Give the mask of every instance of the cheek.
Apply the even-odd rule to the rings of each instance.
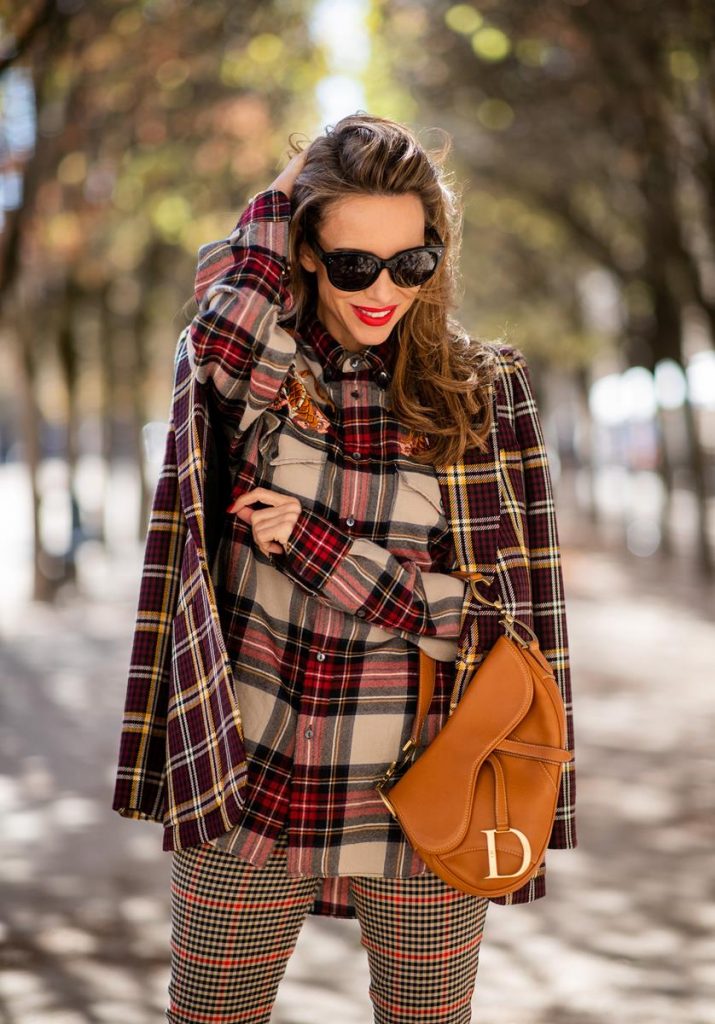
[[[332,286],[327,278],[327,276],[324,272],[318,274],[317,286],[318,296],[322,303],[327,306],[334,308],[340,301],[348,297],[346,293],[339,291]]]
[[[403,304],[399,311],[401,316],[405,314],[415,303],[418,297],[419,292],[418,290],[410,294],[403,294]]]

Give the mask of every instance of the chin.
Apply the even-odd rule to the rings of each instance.
[[[392,329],[379,331],[367,328],[367,331],[362,331],[356,332],[356,339],[365,344],[379,344],[385,341],[389,337],[392,332]]]
[[[351,312],[344,322],[344,326],[354,338],[364,344],[371,345],[380,344],[389,338],[406,311],[395,311],[387,324],[374,326],[364,323]]]

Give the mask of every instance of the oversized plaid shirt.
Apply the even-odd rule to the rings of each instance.
[[[488,452],[469,452],[461,464],[441,471],[419,466],[408,458],[419,440],[401,429],[387,410],[391,342],[367,351],[359,366],[313,318],[301,332],[287,331],[278,321],[290,301],[284,282],[289,202],[280,192],[257,195],[228,239],[201,248],[196,288],[200,311],[180,340],[167,455],[150,523],[114,803],[120,814],[164,821],[166,850],[211,841],[260,865],[281,827],[290,826],[289,870],[325,877],[312,912],[353,916],[346,876],[351,873],[411,874],[424,868],[371,788],[408,734],[416,701],[418,644],[438,658],[436,696],[422,740],[428,743],[444,722],[453,686],[459,692],[499,633],[495,613],[474,601],[463,582],[445,575],[451,568],[478,570],[514,613],[532,624],[553,667],[566,704],[569,749],[573,749],[570,678],[558,542],[546,453],[524,356],[508,345],[499,348],[502,371],[493,396],[497,413]],[[212,453],[220,433],[226,457],[217,459],[238,494],[260,483],[299,496],[303,509],[283,555],[266,560],[251,543],[250,526],[211,507]],[[550,847],[576,846],[572,763],[565,770]],[[545,893],[545,864],[533,879],[498,903],[529,902]],[[210,531],[222,538],[210,572]]]
[[[302,324],[292,368],[273,401],[244,438],[233,492],[247,490],[246,480],[300,498],[303,509],[287,543],[285,556],[266,558],[250,543],[250,527],[236,516],[226,516],[222,546],[215,564],[214,581],[242,717],[249,762],[247,803],[241,825],[211,842],[259,866],[264,863],[282,826],[288,827],[287,870],[295,876],[326,876],[322,902],[349,899],[348,875],[408,875],[426,870],[373,786],[409,736],[415,713],[419,676],[418,646],[442,662],[439,687],[426,734],[433,737],[446,719],[454,674],[461,615],[467,583],[445,573],[458,565],[435,473],[411,460],[410,454],[420,443],[387,412],[389,373],[376,349],[362,355],[347,353],[313,315]],[[209,330],[192,343],[196,362],[217,342]]]

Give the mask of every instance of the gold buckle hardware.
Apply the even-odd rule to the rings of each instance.
[[[522,648],[528,648],[531,641],[538,641],[538,638],[532,629],[525,623],[511,615],[502,617],[502,621],[504,632],[520,645]],[[526,640],[519,634],[515,628],[515,623],[529,635],[530,640]]]
[[[383,775],[374,786],[384,798],[383,788],[390,780],[395,773],[398,767],[402,765],[407,759],[405,756],[392,762]],[[411,736],[406,742],[401,749],[404,754],[407,754],[418,746]]]
[[[399,820],[396,812],[392,804],[387,796],[378,785],[377,790],[383,802],[393,818]]]
[[[382,788],[388,783],[394,774],[397,766],[397,761],[393,761],[391,765],[387,769],[382,777],[378,781],[375,786],[376,789],[381,792]]]

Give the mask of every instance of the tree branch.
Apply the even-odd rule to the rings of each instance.
[[[43,0],[38,9],[28,15],[25,10],[25,24],[21,26],[17,32],[10,32],[4,39],[0,40],[0,76],[11,66],[20,59],[29,48],[40,31],[49,24],[55,15],[61,16],[55,5],[55,0]]]

